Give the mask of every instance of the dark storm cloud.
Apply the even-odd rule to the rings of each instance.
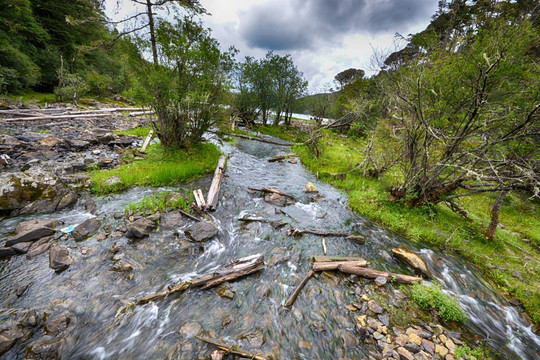
[[[397,32],[421,19],[425,19],[427,11],[431,11],[433,4],[424,0],[307,0],[279,1],[276,0],[253,7],[243,15],[241,23],[241,33],[250,47],[277,50],[303,49],[312,48],[318,40],[337,40],[344,35],[353,32],[367,32],[373,34],[384,32]]]

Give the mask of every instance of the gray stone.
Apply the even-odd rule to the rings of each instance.
[[[427,352],[432,355],[435,353],[435,345],[433,342],[426,339],[422,339],[421,344],[422,348]]]
[[[59,348],[65,343],[65,339],[61,338],[59,339],[53,338],[49,336],[44,337],[34,342],[28,346],[25,352],[25,359],[59,359]]]
[[[50,248],[49,257],[49,266],[53,269],[58,273],[59,273],[65,270],[73,263],[73,259],[69,255],[69,253],[66,245],[55,245]]]
[[[403,347],[399,347],[397,350],[397,352],[402,360],[414,360],[414,358],[412,354],[407,349]]]
[[[379,320],[383,325],[388,327],[389,325],[389,316],[386,314],[381,314],[377,316]]]
[[[82,140],[80,140],[72,139],[74,140],[68,139],[67,138],[67,142],[69,145],[77,150],[83,150],[89,147],[90,146],[90,142]]]
[[[50,248],[51,244],[49,241],[54,237],[50,236],[41,239],[33,243],[31,247],[29,249],[26,255],[26,258],[29,259],[39,255],[45,252]]]
[[[27,253],[29,249],[33,244],[33,242],[23,242],[13,245],[12,248],[19,254],[23,254]]]
[[[264,197],[264,201],[270,204],[277,206],[283,207],[293,203],[291,199],[287,197],[278,194],[272,193],[266,193]]]
[[[432,276],[428,268],[424,259],[418,254],[407,249],[397,248],[393,248],[392,251],[393,256],[394,256],[401,261],[409,265],[414,269],[424,275],[425,277],[430,278]]]
[[[201,325],[197,323],[186,323],[180,328],[179,333],[179,334],[189,338],[193,337],[199,334],[202,329]]]
[[[185,221],[182,214],[180,212],[176,211],[171,211],[173,212],[166,213],[161,215],[160,222],[161,227],[165,229],[170,229],[180,227],[184,225]]]
[[[140,218],[131,223],[127,224],[127,236],[137,238],[143,238],[147,236],[156,228],[157,224],[153,221],[146,218]]]
[[[108,178],[102,182],[101,186],[105,187],[122,186],[123,186],[123,180],[118,176],[113,176]]]
[[[72,235],[76,241],[84,240],[85,239],[96,234],[101,227],[101,222],[96,218],[91,218],[86,220],[80,224],[73,230]]]
[[[265,341],[264,336],[260,331],[256,330],[241,335],[241,338],[245,339],[249,344],[251,346],[255,348],[259,348],[263,345]]]
[[[111,269],[114,271],[119,272],[129,272],[133,270],[133,266],[129,263],[123,260],[119,260],[121,261],[118,261],[114,264],[113,265]]]
[[[423,349],[419,346],[413,343],[406,343],[404,347],[409,351],[414,354],[415,353],[417,353]]]
[[[32,309],[23,314],[22,318],[19,322],[19,326],[23,327],[24,328],[30,328],[34,327],[39,324],[39,319],[36,310]]]
[[[57,336],[68,328],[71,321],[71,320],[68,316],[64,315],[61,315],[47,322],[44,327],[45,333],[48,335]]]
[[[203,242],[208,240],[215,236],[218,233],[218,229],[214,225],[210,223],[205,221],[201,221],[191,226],[185,230],[185,234],[192,240],[198,242]]]
[[[75,193],[71,191],[70,191],[61,199],[56,208],[56,210],[61,210],[72,206],[76,204],[79,198],[79,196]]]
[[[18,243],[27,242],[32,242],[38,240],[43,237],[54,234],[54,229],[55,221],[47,219],[36,219],[27,221],[18,224],[15,230],[15,235],[9,237],[5,244],[7,247],[12,246]]]
[[[357,337],[350,332],[346,331],[345,330],[341,336],[345,348],[353,348],[357,346],[358,346],[358,341]]]
[[[85,210],[90,213],[95,214],[97,209],[97,206],[94,200],[89,196],[88,195],[85,199]]]
[[[384,277],[380,276],[375,279],[375,284],[378,286],[383,286],[387,283],[387,279]]]
[[[384,310],[382,309],[378,303],[373,300],[370,300],[368,303],[368,309],[377,314],[381,314]]]

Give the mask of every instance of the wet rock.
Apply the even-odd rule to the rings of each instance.
[[[106,145],[115,140],[116,138],[115,134],[113,133],[105,133],[107,134],[101,135],[96,137],[96,140],[100,143]]]
[[[18,243],[12,246],[13,249],[19,254],[23,254],[27,253],[33,242],[21,242],[23,243]]]
[[[79,151],[87,148],[90,146],[90,142],[82,140],[72,139],[68,139],[66,140],[68,144],[68,145],[72,147],[74,149]]]
[[[323,322],[321,321],[314,321],[311,325],[314,331],[319,333],[327,331],[326,330],[326,328]]]
[[[185,234],[192,240],[198,242],[203,242],[208,240],[215,236],[218,232],[218,229],[212,224],[208,222],[202,221],[191,226],[185,230]]]
[[[272,288],[269,284],[265,283],[264,283],[260,285],[259,285],[256,290],[256,296],[259,298],[267,298],[271,296],[272,292]]]
[[[120,254],[116,254],[112,257],[112,261],[119,261],[123,259],[125,255],[124,253],[118,253]]]
[[[445,333],[447,337],[450,337],[455,342],[461,338],[461,333],[452,331],[446,331]]]
[[[66,341],[62,338],[58,339],[48,336],[38,340],[33,343],[27,347],[26,351],[26,355],[25,359],[41,359],[39,360],[59,359],[59,349]]]
[[[308,193],[317,193],[318,191],[317,187],[312,183],[310,182],[308,182],[305,187],[305,192]]]
[[[68,316],[64,315],[61,315],[47,322],[44,327],[44,330],[47,335],[56,336],[63,332],[64,331],[68,328],[71,321],[71,320]]]
[[[86,220],[80,224],[73,230],[72,235],[76,241],[80,241],[92,236],[97,233],[101,226],[101,222],[96,218],[91,218]]]
[[[96,239],[99,243],[100,242],[104,241],[107,237],[108,236],[104,233],[101,233],[97,235]]]
[[[283,207],[291,204],[294,202],[289,198],[278,194],[272,193],[266,193],[264,197],[264,201],[268,203],[276,206]]]
[[[218,295],[223,298],[226,298],[231,300],[234,299],[235,293],[231,290],[225,287],[221,286],[217,289],[217,291]]]
[[[21,319],[19,322],[19,326],[23,327],[24,328],[31,328],[37,326],[39,323],[39,318],[36,311],[32,309],[23,314]]]
[[[32,242],[38,240],[43,237],[54,234],[56,232],[53,228],[55,224],[55,221],[46,219],[36,219],[27,221],[18,224],[15,230],[15,234],[8,238],[5,245],[9,247],[14,245],[18,243],[27,242]]]
[[[404,262],[420,273],[428,278],[432,276],[428,268],[424,259],[419,255],[409,250],[405,249],[397,248],[392,249],[392,254],[398,259]]]
[[[377,314],[379,314],[383,313],[383,310],[378,303],[373,300],[369,300],[371,301],[368,301],[368,309]]]
[[[213,352],[212,350],[211,356],[210,354],[211,360],[222,360],[227,353],[225,351],[221,350],[214,350]]]
[[[11,328],[5,329],[0,330],[0,356],[6,352],[11,349],[18,339],[23,337],[23,334],[19,328],[15,327]]]
[[[448,349],[451,354],[453,354],[455,350],[455,346],[454,342],[450,339],[447,339],[447,340],[444,345]]]
[[[386,337],[382,334],[376,331],[373,333],[373,337],[377,340],[385,339]]]
[[[79,198],[79,196],[75,193],[71,191],[70,191],[61,199],[57,206],[57,210],[58,210],[70,207],[76,204]]]
[[[186,337],[190,338],[195,336],[199,334],[202,329],[201,325],[197,323],[185,323],[180,329],[178,333]]]
[[[4,259],[18,254],[16,252],[13,248],[9,247],[0,247],[0,259]]]
[[[97,205],[93,199],[89,196],[88,195],[85,199],[85,210],[90,213],[95,214],[97,209]]]
[[[73,259],[69,255],[69,253],[66,245],[55,245],[50,248],[49,257],[49,265],[55,272],[59,273],[65,270],[73,263]]]
[[[408,351],[409,351],[414,354],[417,353],[423,349],[419,346],[419,345],[411,343],[409,343],[404,346]]]
[[[173,212],[166,213],[161,215],[160,220],[160,224],[162,228],[167,229],[171,229],[181,227],[185,224],[185,221],[181,213],[177,211],[171,211]]]
[[[21,297],[31,285],[33,283],[26,283],[28,284],[21,285],[18,287],[16,291],[16,295],[17,297]]]
[[[380,277],[375,278],[375,280],[374,280],[376,285],[380,287],[380,286],[384,286],[387,282],[387,279],[384,277],[378,276]]]
[[[117,261],[111,268],[113,271],[120,272],[129,272],[133,270],[133,266],[129,263],[123,260],[119,260],[121,261]]]
[[[28,251],[25,258],[30,259],[43,253],[44,253],[50,249],[51,245],[50,240],[54,237],[50,236],[41,239],[33,243],[28,250]]]
[[[341,336],[341,338],[343,342],[345,348],[353,348],[359,345],[357,337],[350,332],[346,331],[344,331]]]
[[[250,346],[255,348],[259,348],[264,344],[265,340],[263,335],[260,331],[256,330],[241,335],[240,338],[246,340]]]
[[[395,339],[395,343],[401,346],[405,346],[407,344],[408,340],[408,336],[404,334],[398,334]]]
[[[420,351],[420,352],[414,355],[414,359],[417,360],[432,360],[433,358],[433,356],[423,351]]]
[[[379,320],[383,325],[388,327],[389,325],[389,316],[385,314],[381,314],[377,316]]]
[[[414,358],[410,351],[403,347],[399,347],[397,350],[398,356],[399,354],[400,359],[405,360],[414,360]]]
[[[417,330],[416,333],[418,336],[424,339],[428,339],[432,337],[433,333],[429,331],[421,329],[419,330]]]
[[[143,238],[148,236],[157,226],[155,222],[149,219],[145,218],[140,218],[127,224],[127,229],[126,236],[134,238]]]
[[[420,345],[422,341],[422,337],[421,339],[416,333],[412,332],[408,334],[408,338],[409,342],[413,343],[417,345]]]

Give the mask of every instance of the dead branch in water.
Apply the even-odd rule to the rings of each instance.
[[[314,270],[310,270],[298,286],[288,298],[285,303],[284,307],[289,307],[293,305],[296,299],[303,288],[314,273]]]
[[[272,193],[279,194],[279,195],[291,198],[291,199],[296,201],[296,199],[293,195],[286,193],[280,191],[275,189],[266,187],[260,188],[248,187],[249,190],[253,191],[257,191],[267,193]]]
[[[199,340],[213,345],[226,352],[226,353],[230,353],[245,358],[257,360],[269,360],[265,357],[261,356],[257,354],[253,354],[242,349],[236,346],[229,346],[225,344],[215,340],[206,337],[198,336],[194,336]]]
[[[344,237],[349,240],[357,242],[361,244],[365,244],[365,237],[361,235],[357,235],[349,233],[331,231],[312,229],[306,229],[292,228],[287,231],[288,236],[300,236],[304,234],[310,234],[319,236],[340,237]]]

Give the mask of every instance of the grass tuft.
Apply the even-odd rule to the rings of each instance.
[[[421,283],[416,283],[411,286],[411,295],[413,300],[421,307],[428,310],[433,309],[437,310],[439,316],[447,321],[453,321],[461,323],[465,322],[467,320],[467,316],[456,300],[444,292],[439,284],[425,285]]]

